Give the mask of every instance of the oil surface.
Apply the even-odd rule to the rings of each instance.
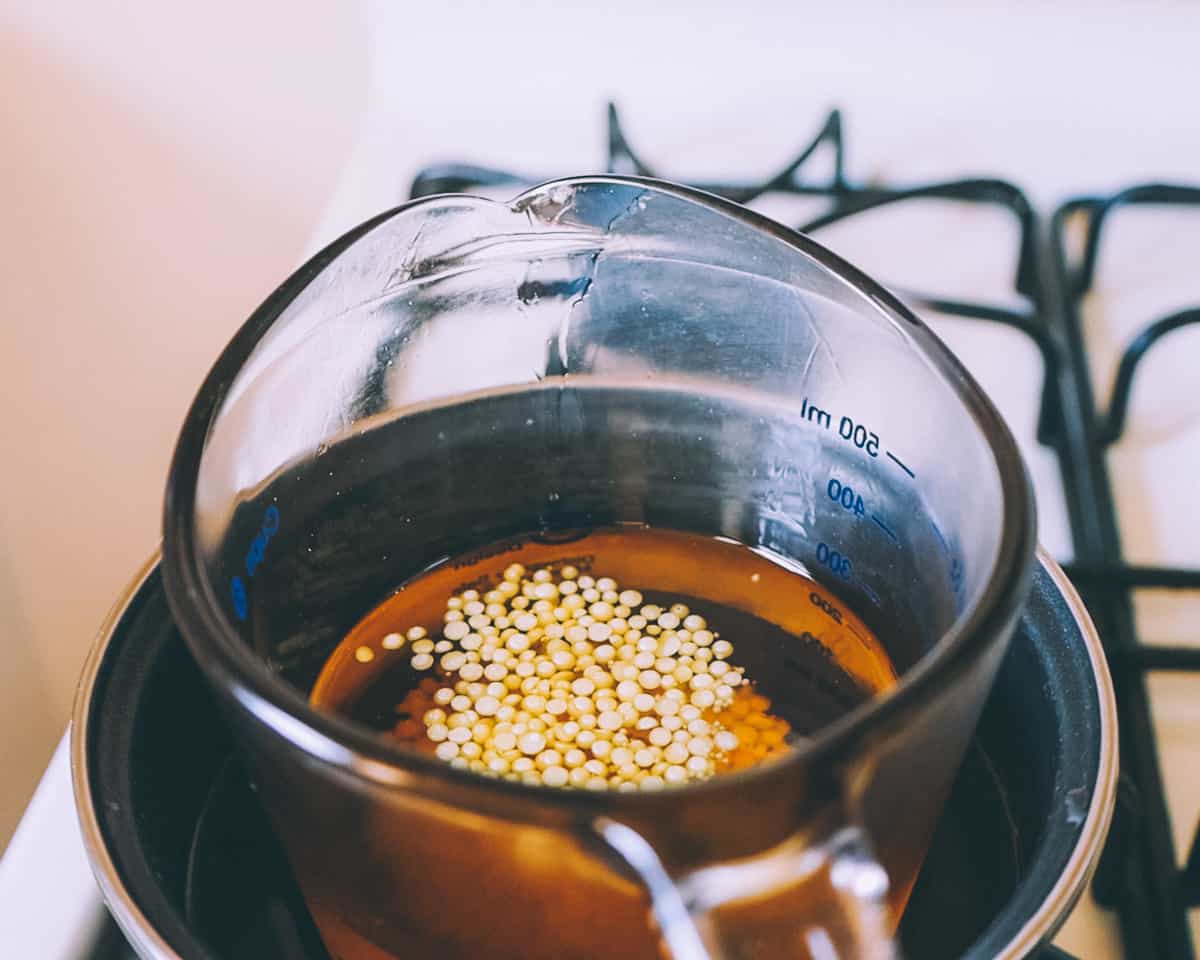
[[[704,619],[710,632],[734,645],[729,662],[742,669],[745,680],[724,710],[707,712],[705,717],[739,733],[739,748],[721,756],[717,771],[739,769],[783,752],[787,745],[802,741],[872,696],[887,690],[896,682],[896,672],[882,644],[858,618],[821,585],[769,555],[729,541],[666,530],[632,526],[596,530],[568,539],[529,538],[500,542],[448,560],[408,582],[361,620],[329,657],[310,696],[314,704],[339,711],[389,737],[432,754],[435,743],[426,736],[421,717],[434,706],[433,693],[450,679],[440,669],[414,670],[413,627],[440,642],[448,598],[473,590],[483,594],[495,588],[514,563],[528,570],[576,568],[580,577],[611,578],[665,610],[680,602]]]

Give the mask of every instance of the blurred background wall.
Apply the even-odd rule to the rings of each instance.
[[[297,262],[362,122],[367,82],[363,4],[280,1],[6,3],[0,7],[0,403],[0,850],[7,839],[65,725],[86,646],[121,589],[155,548],[165,469],[179,424],[200,379],[236,326]]]

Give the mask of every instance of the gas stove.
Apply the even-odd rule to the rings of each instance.
[[[1200,858],[1192,834],[1200,804],[1200,775],[1192,762],[1200,718],[1193,692],[1200,661],[1193,630],[1200,607],[1200,530],[1191,478],[1200,466],[1200,393],[1193,384],[1200,348],[1200,283],[1191,267],[1200,234],[1200,189],[1176,184],[1139,184],[1038,209],[1018,184],[988,175],[902,183],[851,176],[845,141],[846,119],[836,109],[823,118],[796,157],[768,176],[692,177],[684,161],[663,168],[642,158],[612,105],[607,114],[605,170],[685,181],[756,208],[811,235],[896,291],[947,341],[995,401],[1017,438],[1038,492],[1040,540],[1066,568],[1085,598],[1108,652],[1120,706],[1123,773],[1116,821],[1091,897],[1082,902],[1056,941],[1067,956],[1189,959],[1195,952],[1189,907],[1200,900]],[[44,918],[28,912],[13,928],[24,955],[69,959],[132,955],[97,902],[69,810],[65,753],[61,747],[0,869],[0,893],[42,885]],[[451,162],[408,170],[407,187],[393,187],[403,170],[364,176],[359,159],[318,235],[351,225],[354,217],[409,197],[456,190],[507,198],[531,183],[579,170],[551,165],[529,171]],[[49,836],[58,847],[48,873],[45,864]]]

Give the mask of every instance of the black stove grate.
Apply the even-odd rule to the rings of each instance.
[[[1106,460],[1106,448],[1121,440],[1134,376],[1144,355],[1171,332],[1200,321],[1200,309],[1185,310],[1148,323],[1124,350],[1106,409],[1098,407],[1091,382],[1080,304],[1094,284],[1101,238],[1113,212],[1124,205],[1200,205],[1200,188],[1152,183],[1104,197],[1088,197],[1067,201],[1052,217],[1049,236],[1050,270],[1066,354],[1060,393],[1064,428],[1060,451],[1064,483],[1068,483],[1077,561],[1070,569],[1103,638],[1114,680],[1120,717],[1122,780],[1116,821],[1094,886],[1097,900],[1118,912],[1123,940],[1129,957],[1194,958],[1187,909],[1200,903],[1200,853],[1195,836],[1185,869],[1179,870],[1152,721],[1146,674],[1153,670],[1200,670],[1200,648],[1146,644],[1138,637],[1131,595],[1136,589],[1200,590],[1200,570],[1126,565],[1122,559],[1118,521]],[[1082,255],[1073,259],[1068,252],[1068,228],[1072,220],[1084,220],[1085,236]]]
[[[1150,710],[1146,673],[1151,670],[1200,670],[1200,648],[1143,644],[1137,637],[1131,595],[1137,589],[1200,590],[1200,570],[1127,565],[1121,559],[1117,512],[1105,460],[1106,448],[1121,439],[1134,376],[1145,353],[1175,330],[1200,321],[1200,307],[1150,322],[1125,350],[1106,410],[1096,407],[1080,313],[1080,302],[1094,281],[1102,232],[1111,212],[1128,204],[1200,205],[1200,188],[1160,184],[1134,187],[1111,196],[1071,200],[1054,213],[1046,231],[1023,191],[1004,179],[972,178],[903,187],[851,183],[846,174],[842,117],[836,109],[795,159],[774,176],[758,183],[696,182],[695,187],[745,204],[771,193],[828,198],[829,204],[823,215],[794,226],[808,233],[879,206],[926,198],[997,207],[1011,213],[1018,227],[1017,269],[1011,285],[1022,306],[954,300],[902,290],[905,299],[915,307],[951,316],[1001,324],[1024,333],[1038,349],[1044,370],[1036,438],[1057,453],[1076,557],[1068,569],[1094,618],[1108,653],[1118,700],[1122,764],[1117,813],[1093,891],[1099,903],[1117,912],[1127,957],[1191,960],[1195,957],[1188,926],[1187,908],[1200,904],[1200,844],[1195,839],[1185,869],[1178,869]],[[448,164],[425,168],[411,183],[412,197],[501,187],[524,188],[552,178],[548,175],[528,176],[488,167]],[[608,106],[608,172],[654,177],[659,174],[630,147],[614,106]],[[1067,222],[1086,217],[1085,245],[1077,263],[1071,259],[1066,241]],[[832,171],[821,178],[806,177],[817,154],[830,154]],[[1044,958],[1067,956],[1048,947]]]

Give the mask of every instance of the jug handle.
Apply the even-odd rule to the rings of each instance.
[[[702,867],[673,878],[650,843],[631,827],[611,819],[598,818],[592,827],[605,846],[636,874],[650,896],[652,912],[661,935],[664,955],[672,960],[726,960],[746,954],[732,945],[739,939],[719,916],[719,908],[759,900],[785,888],[790,891],[787,930],[788,954],[771,947],[770,956],[782,960],[896,960],[899,955],[893,941],[886,900],[888,881],[885,870],[872,858],[861,828],[841,825],[817,841],[810,835],[796,836],[763,853],[737,861]]]

